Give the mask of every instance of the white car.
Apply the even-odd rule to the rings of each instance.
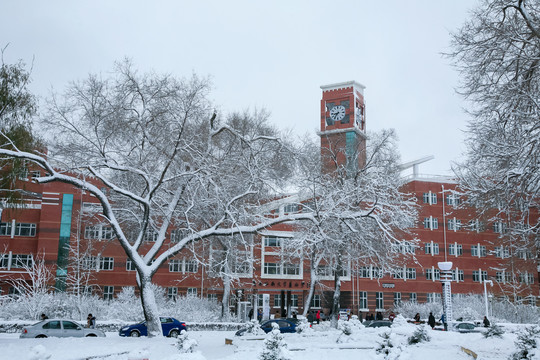
[[[47,319],[32,325],[24,327],[20,336],[20,338],[36,338],[59,337],[105,337],[105,333],[98,329],[86,328],[74,321],[66,319]]]

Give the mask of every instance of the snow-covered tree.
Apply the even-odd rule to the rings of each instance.
[[[354,172],[344,169],[344,165],[336,164],[336,169],[324,169],[321,173],[321,163],[327,163],[324,158],[317,161],[313,158],[313,146],[307,146],[306,155],[302,163],[304,197],[310,200],[305,203],[306,211],[311,211],[317,221],[300,225],[297,249],[302,249],[303,255],[310,263],[311,280],[310,291],[305,301],[304,316],[309,306],[316,286],[322,275],[334,278],[334,293],[332,307],[332,324],[337,327],[337,317],[339,313],[340,291],[342,278],[348,276],[356,267],[373,265],[377,270],[375,277],[384,272],[390,272],[401,265],[405,257],[400,251],[400,245],[413,240],[413,236],[407,233],[416,218],[416,205],[413,197],[399,190],[404,181],[400,178],[399,160],[393,130],[370,135],[367,145],[367,160],[365,165]]]
[[[263,350],[258,358],[261,360],[286,360],[291,359],[287,349],[287,344],[284,342],[283,337],[279,330],[279,325],[276,323],[272,323],[273,328],[268,335],[263,344]]]
[[[538,213],[540,185],[540,69],[538,65],[538,53],[540,49],[540,3],[535,0],[484,0],[471,14],[470,18],[453,37],[453,53],[449,54],[460,73],[462,80],[460,91],[470,102],[469,112],[471,116],[467,133],[467,159],[454,169],[470,202],[485,210],[498,209],[495,213],[488,214],[489,219],[498,221],[517,251],[529,248],[539,230]]]
[[[160,266],[192,243],[213,237],[256,232],[275,224],[293,220],[313,219],[312,215],[304,213],[270,217],[260,211],[260,204],[278,195],[291,177],[287,176],[290,152],[284,142],[275,135],[259,134],[259,130],[266,130],[266,123],[223,121],[214,113],[207,97],[210,87],[207,80],[194,76],[189,79],[179,79],[170,75],[138,74],[128,61],[118,64],[111,78],[90,75],[87,80],[72,83],[63,95],[55,95],[49,104],[48,112],[42,123],[44,130],[50,131],[49,155],[23,151],[15,146],[0,149],[0,157],[27,160],[44,169],[43,176],[34,180],[39,183],[64,182],[92,194],[102,207],[102,221],[111,226],[116,238],[137,271],[137,280],[149,335],[156,336],[162,332],[151,279]],[[175,242],[169,241],[174,230]]]

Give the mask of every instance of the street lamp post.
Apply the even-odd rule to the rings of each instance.
[[[444,261],[446,262],[438,262],[438,266],[441,271],[440,278],[442,285],[442,293],[443,311],[445,318],[446,323],[450,325],[449,328],[451,331],[453,319],[452,306],[451,285],[452,275],[451,269],[452,267],[452,262]],[[445,330],[449,327],[445,326]]]
[[[485,316],[488,317],[489,315],[488,297],[486,283],[489,283],[492,287],[493,285],[493,281],[491,280],[484,279],[483,283],[484,287],[485,308]]]

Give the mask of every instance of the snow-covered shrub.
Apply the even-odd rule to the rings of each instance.
[[[256,335],[263,335],[266,333],[262,329],[257,319],[253,319],[245,323],[246,330],[245,334]]]
[[[384,332],[378,336],[382,337],[380,342],[378,342],[378,346],[375,349],[376,353],[379,354],[383,354],[386,358],[392,351],[394,347],[394,345],[391,338],[391,332]]]
[[[289,360],[290,358],[287,348],[287,344],[283,340],[283,336],[280,332],[279,327],[276,323],[272,323],[273,330],[269,333],[267,337],[264,341],[263,350],[259,357],[260,360]]]
[[[313,333],[313,329],[312,329],[311,325],[306,318],[302,318],[301,320],[300,318],[300,323],[297,325],[296,330],[297,333],[307,335],[305,334]]]
[[[431,303],[421,303],[405,301],[394,307],[394,312],[399,313],[404,317],[410,319],[414,318],[415,314],[418,313],[421,315],[421,318],[427,320],[429,313],[438,314],[442,313],[442,304],[433,302]]]
[[[348,321],[339,320],[338,323],[338,329],[341,330],[341,334],[339,335],[337,339],[337,343],[342,343],[350,341],[350,337],[353,333],[353,329],[352,324]]]
[[[540,337],[540,327],[534,326],[536,327],[527,327],[521,331],[518,335],[515,345],[518,350],[511,355],[510,359],[515,360],[528,359],[536,359],[540,358],[540,352],[538,348]]]
[[[160,307],[160,312],[179,319],[183,321],[198,322],[209,322],[218,321],[220,317],[220,304],[215,301],[191,295],[186,296],[178,296],[175,301],[170,301],[165,304],[163,309]]]
[[[176,346],[180,353],[192,353],[197,346],[198,344],[196,340],[192,339],[189,338],[188,333],[184,330],[183,329],[177,338],[176,342]]]
[[[455,319],[459,318],[463,320],[464,321],[475,321],[473,320],[478,319],[481,317],[479,312],[474,309],[470,307],[464,307],[454,314]]]
[[[121,319],[125,321],[137,321],[144,318],[143,311],[140,299],[135,295],[135,291],[134,287],[128,287],[123,287],[120,293],[118,293],[115,299],[111,300],[107,309],[107,317],[110,319]]]
[[[502,338],[502,336],[504,333],[504,329],[500,326],[496,324],[493,324],[489,327],[488,327],[487,331],[483,333],[483,336],[486,338],[497,337]]]
[[[428,326],[424,324],[425,325],[418,325],[417,329],[413,332],[413,333],[407,340],[408,344],[410,345],[417,344],[423,342],[428,342],[432,339],[430,338],[428,331],[432,330]]]
[[[52,354],[48,353],[46,349],[43,345],[40,344],[35,346],[30,349],[30,351],[28,359],[31,360],[47,360],[51,358]]]
[[[352,315],[349,321],[350,324],[353,329],[353,333],[355,330],[359,330],[365,327],[359,319],[357,315]]]

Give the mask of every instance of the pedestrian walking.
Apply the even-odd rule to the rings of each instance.
[[[428,325],[433,329],[435,325],[435,318],[432,313],[431,311],[429,314],[428,321]]]

